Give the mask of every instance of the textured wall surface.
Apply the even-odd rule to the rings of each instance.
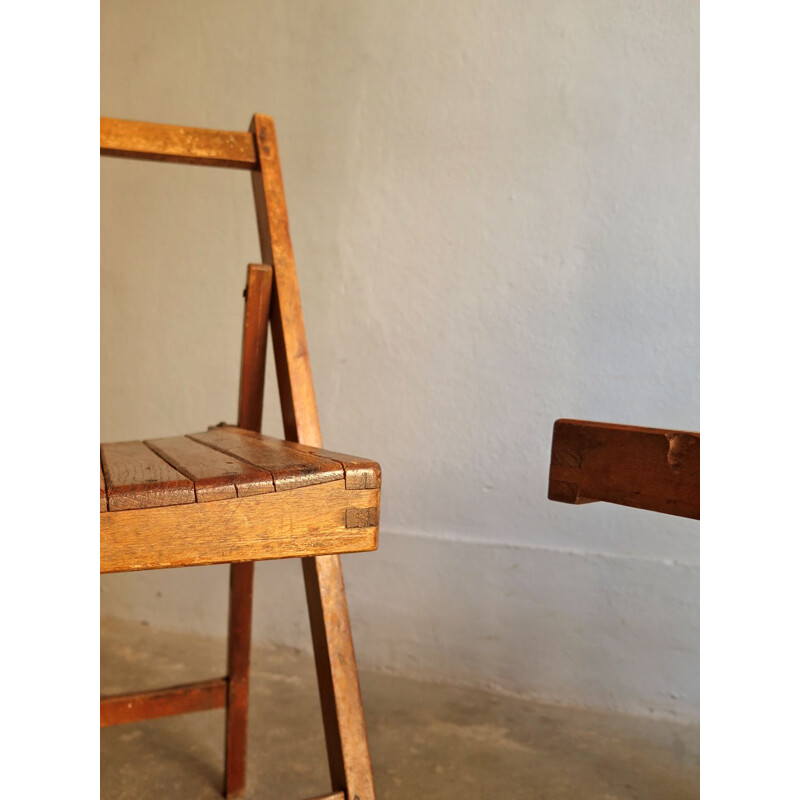
[[[545,500],[551,424],[559,416],[699,430],[698,353],[698,8],[687,0],[538,0],[326,3],[321,0],[132,2],[102,0],[101,113],[111,116],[244,131],[254,110],[270,114],[276,122],[323,435],[327,447],[374,457],[383,467],[382,543],[378,553],[344,558],[357,652],[362,663],[433,678],[485,685],[562,701],[662,714],[698,714],[698,526],[695,522],[598,504],[573,508]],[[235,419],[245,269],[259,254],[249,179],[245,173],[105,160],[102,167],[102,436],[105,441],[176,434]],[[214,567],[103,578],[103,613],[193,630],[224,632],[226,568]],[[255,631],[258,639],[310,647],[298,563],[259,564]],[[264,431],[281,432],[273,372],[270,364]]]

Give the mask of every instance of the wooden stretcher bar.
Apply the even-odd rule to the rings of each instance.
[[[259,167],[252,132],[231,132],[100,117],[100,155],[157,161],[254,170]]]

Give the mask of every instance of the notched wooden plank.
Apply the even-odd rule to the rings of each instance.
[[[125,442],[101,445],[101,457],[105,478],[109,512],[195,503],[195,492],[193,482],[162,459],[142,442]]]

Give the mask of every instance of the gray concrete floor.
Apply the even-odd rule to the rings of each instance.
[[[551,706],[478,691],[426,683],[363,670],[361,683],[379,800],[494,798],[542,800],[679,800],[699,797],[699,732],[695,725]],[[329,791],[322,730],[312,658],[287,648],[256,649],[252,658],[247,798],[305,798]],[[168,796],[201,800],[221,797],[224,711],[215,710],[103,729],[101,736],[101,794],[104,800],[163,798]],[[101,664],[102,692],[134,691],[220,676],[225,672],[225,644],[219,639],[157,631],[142,624],[107,619],[102,626]]]

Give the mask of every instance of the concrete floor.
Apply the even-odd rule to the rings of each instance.
[[[420,682],[364,670],[361,683],[379,800],[494,798],[537,800],[677,800],[699,797],[699,733],[696,726],[585,710],[548,706],[484,692]],[[254,649],[252,660],[247,798],[301,799],[329,792],[323,738],[312,658],[291,649]],[[217,800],[221,794],[224,711],[216,710],[103,729],[101,736],[101,794],[104,800],[185,798]],[[103,692],[142,690],[223,675],[225,668],[224,642],[214,638],[166,633],[141,624],[107,619],[102,626],[101,667]]]

